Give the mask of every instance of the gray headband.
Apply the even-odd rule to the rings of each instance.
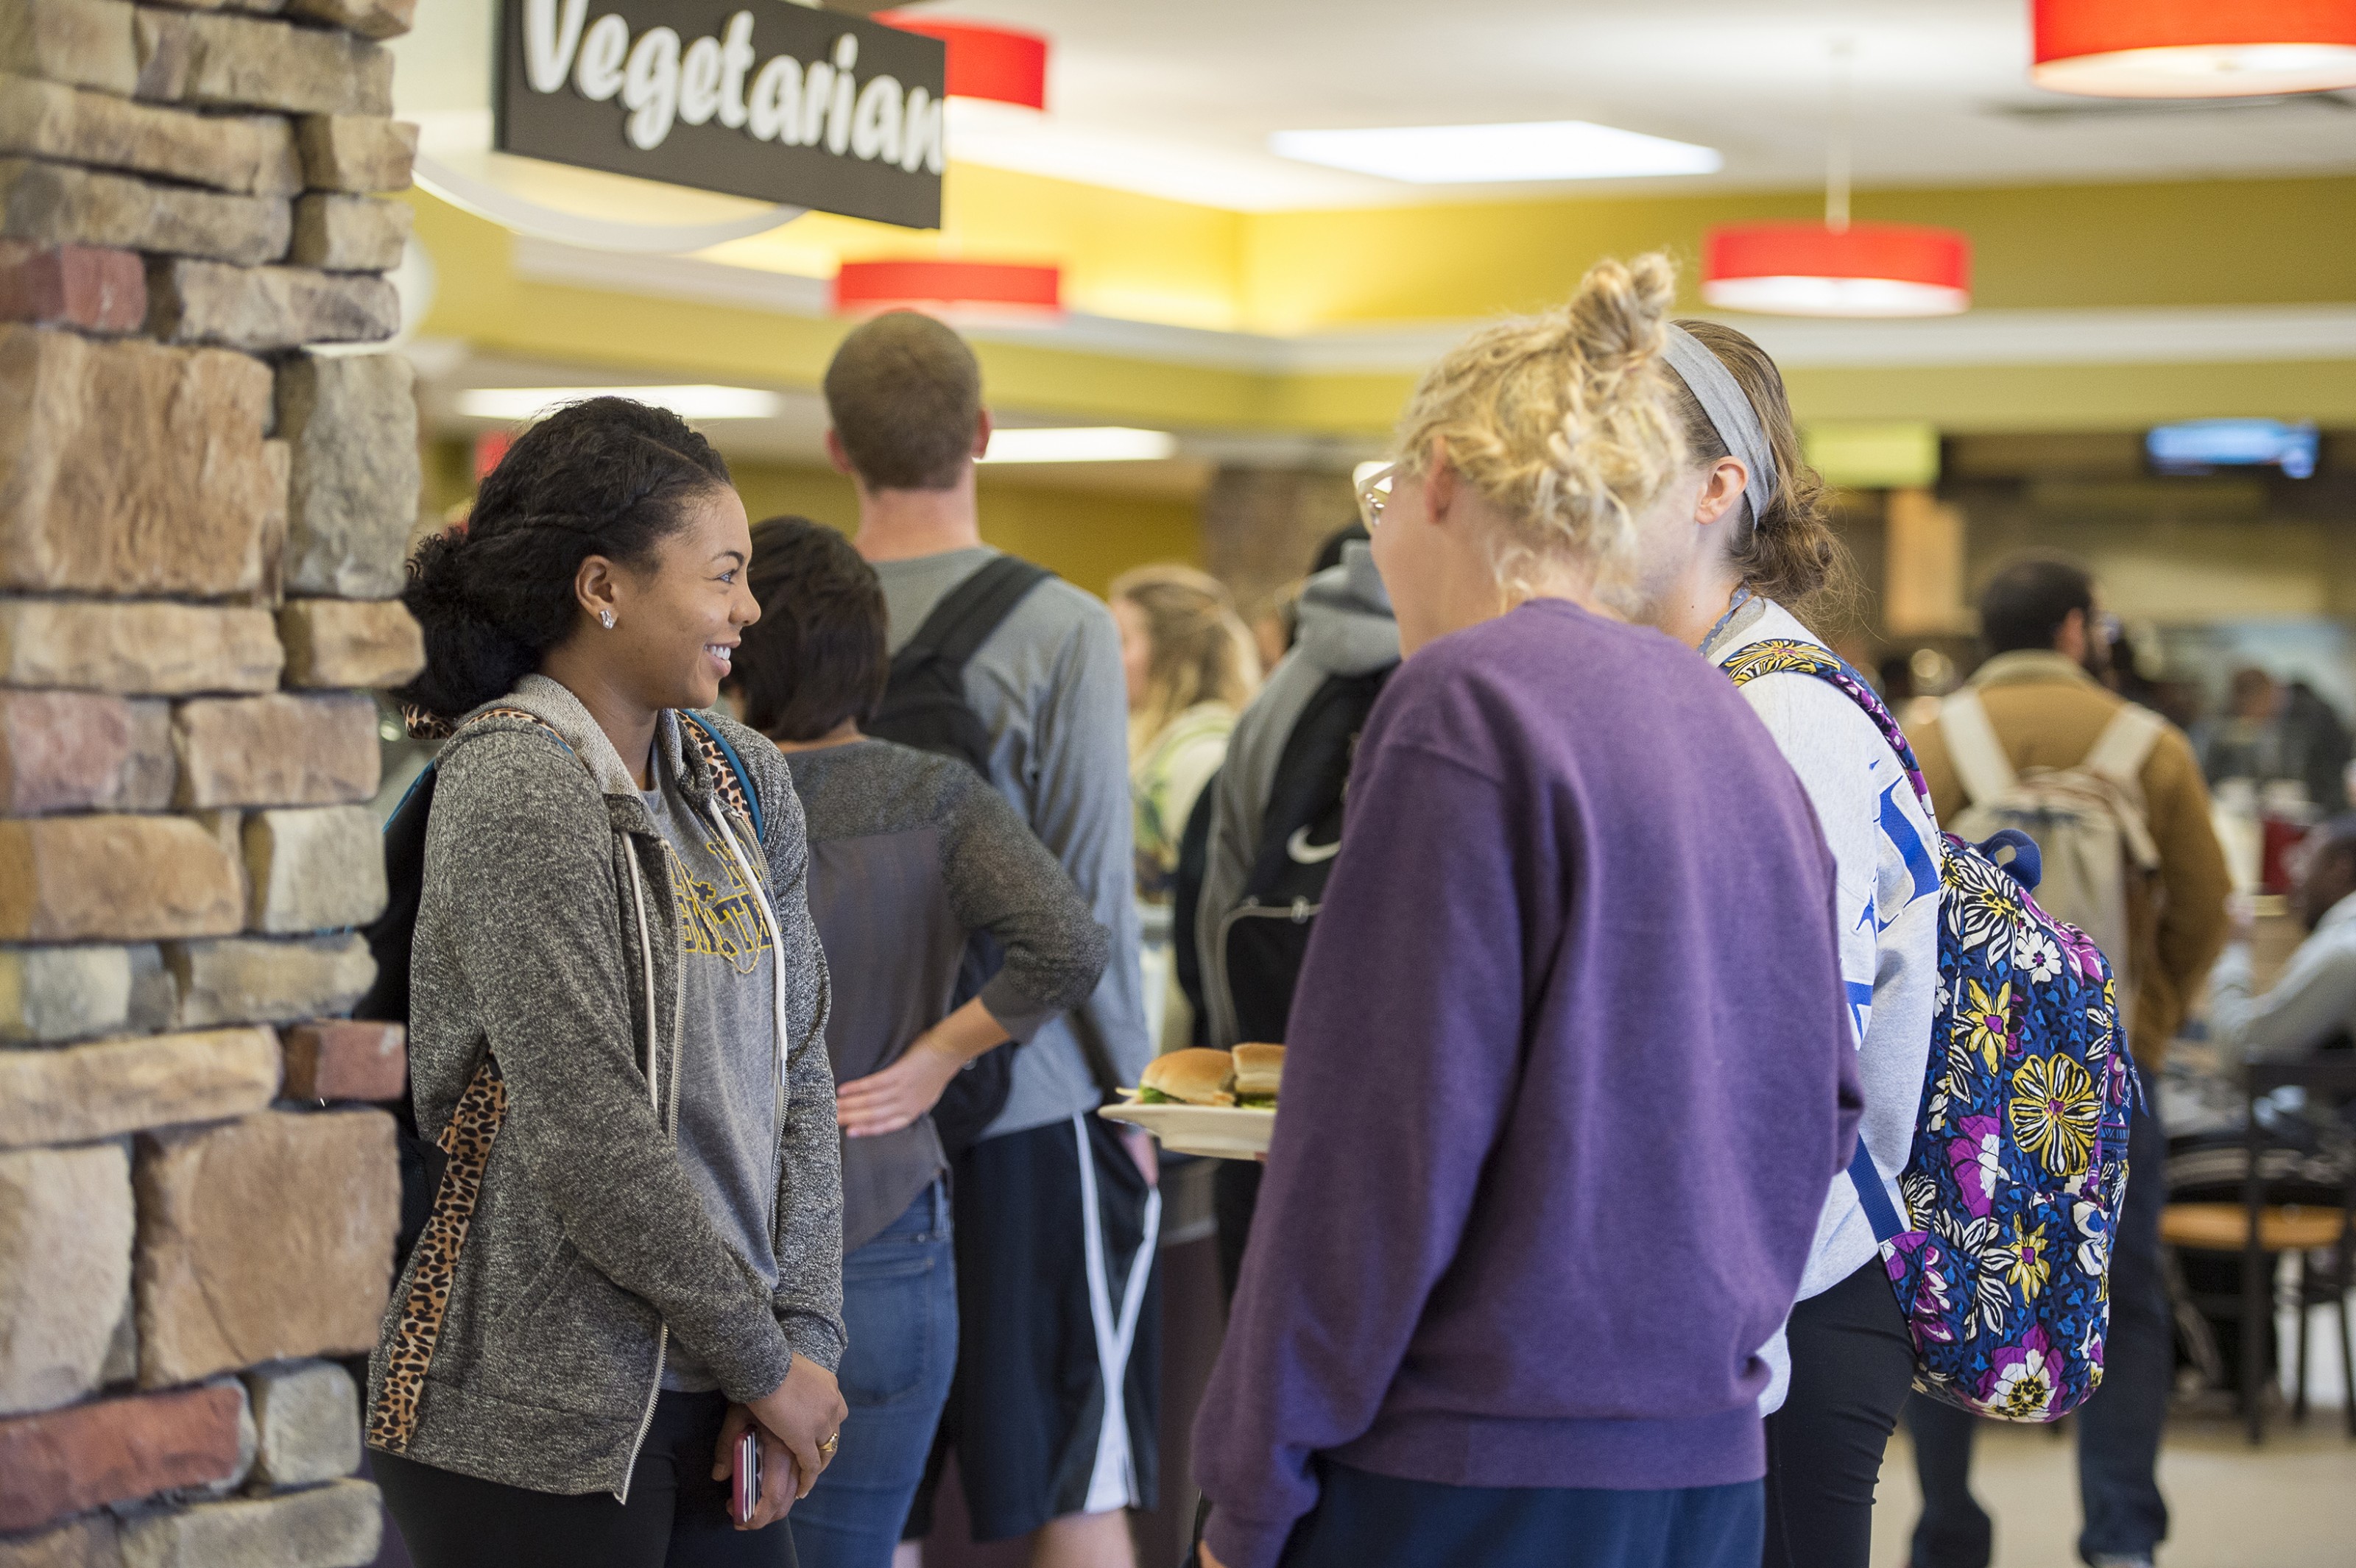
[[[1745,464],[1748,475],[1744,495],[1754,529],[1776,494],[1777,478],[1771,445],[1756,411],[1736,379],[1713,352],[1683,328],[1672,323],[1666,327],[1665,357],[1671,368],[1695,397],[1730,454]]]

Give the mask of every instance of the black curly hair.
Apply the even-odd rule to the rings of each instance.
[[[428,539],[412,558],[402,600],[424,630],[424,671],[394,695],[404,703],[447,720],[505,694],[573,631],[582,612],[573,588],[580,565],[593,554],[635,567],[648,563],[660,541],[682,527],[690,502],[731,480],[725,464],[701,435],[668,410],[614,396],[564,406],[519,436],[482,484],[467,522]]]
[[[762,609],[761,619],[745,628],[734,662],[734,688],[742,699],[744,721],[776,741],[803,741],[820,740],[850,719],[865,724],[881,702],[889,675],[886,607],[877,574],[840,531],[798,516],[766,518],[752,529],[753,555],[746,582]]]

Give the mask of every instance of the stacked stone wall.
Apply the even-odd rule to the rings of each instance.
[[[401,1031],[344,1018],[374,974],[359,927],[387,895],[371,799],[380,785],[374,688],[415,672],[422,644],[396,594],[420,481],[411,371],[395,354],[315,350],[381,342],[399,325],[391,270],[407,241],[413,129],[391,119],[389,37],[407,29],[414,0],[0,0],[0,1568],[357,1566],[377,1556],[381,1510],[359,1467],[359,1389],[338,1360],[369,1349],[389,1286],[399,1196],[392,1120],[380,1105],[404,1092]]]

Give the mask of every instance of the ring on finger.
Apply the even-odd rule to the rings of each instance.
[[[830,1461],[834,1457],[839,1446],[839,1434],[830,1436],[818,1445],[818,1451],[822,1460]]]

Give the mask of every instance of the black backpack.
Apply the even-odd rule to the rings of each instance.
[[[361,931],[376,965],[375,979],[352,1010],[356,1019],[409,1024],[413,933],[420,907],[428,820],[437,784],[438,762],[429,761],[394,807],[382,830],[389,898],[381,913]],[[401,1221],[396,1243],[395,1269],[402,1267],[426,1221],[445,1158],[434,1142],[421,1136],[410,1094],[404,1093],[393,1105],[402,1189]],[[719,731],[691,711],[680,715],[708,745],[708,751],[732,769],[757,838],[765,830],[758,797],[740,756]],[[552,740],[571,749],[552,727],[520,709],[494,709],[477,717],[521,717],[541,724]]]
[[[991,776],[992,736],[965,698],[964,670],[972,656],[1028,594],[1053,573],[1015,557],[1000,555],[983,565],[938,602],[914,635],[892,659],[884,697],[863,731],[873,736],[960,760],[988,782]],[[968,1064],[950,1083],[931,1113],[937,1133],[951,1157],[971,1147],[1006,1104],[1012,1090],[1012,1044],[996,1047]],[[953,1000],[956,1006],[972,998],[1002,964],[1002,955],[992,939],[978,933],[968,945]]]
[[[1331,676],[1307,703],[1288,737],[1274,775],[1255,858],[1239,905],[1223,916],[1216,939],[1217,969],[1235,1040],[1282,1043],[1302,960],[1341,837],[1346,785],[1359,735],[1395,665],[1360,676]]]

